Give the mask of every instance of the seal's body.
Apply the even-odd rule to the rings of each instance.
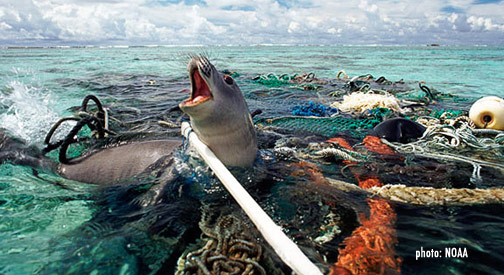
[[[136,142],[128,144],[96,151],[79,158],[73,160],[68,164],[60,164],[58,168],[58,173],[67,178],[83,182],[99,184],[110,184],[139,174],[148,168],[148,167],[162,158],[171,154],[181,143],[181,139],[175,139],[171,140],[159,140]]]
[[[257,154],[257,142],[254,128],[248,108],[239,88],[231,77],[219,73],[206,57],[195,57],[189,62],[188,70],[191,81],[191,97],[180,104],[180,108],[191,117],[192,127],[202,141],[207,144],[221,160],[225,164],[233,166],[251,166]],[[100,149],[77,159],[72,160],[67,164],[58,164],[46,158],[29,157],[25,156],[21,157],[15,151],[0,154],[0,161],[10,161],[18,164],[42,167],[48,167],[66,178],[83,182],[101,184],[111,184],[139,174],[162,158],[168,157],[181,143],[181,139],[167,139],[161,140],[136,142],[111,148]]]
[[[408,143],[412,138],[413,140],[422,136],[426,129],[423,125],[411,120],[403,118],[394,118],[384,121],[379,124],[372,130],[371,134],[381,138],[384,138],[389,141],[394,142]]]

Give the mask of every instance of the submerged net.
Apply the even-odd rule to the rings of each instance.
[[[315,117],[307,117],[288,116],[276,118],[258,120],[256,124],[266,127],[268,126],[280,128],[285,131],[292,132],[301,132],[315,134],[326,137],[331,137],[337,135],[338,133],[345,132],[356,138],[361,138],[365,136],[369,130],[382,121],[378,118],[364,119],[358,119],[339,117],[327,117],[323,118]]]

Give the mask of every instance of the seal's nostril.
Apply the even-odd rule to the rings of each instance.
[[[199,59],[200,63],[200,67],[202,72],[206,77],[210,77],[211,73],[211,69],[212,67],[209,61],[204,57],[202,57]]]

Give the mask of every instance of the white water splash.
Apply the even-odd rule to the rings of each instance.
[[[29,68],[19,67],[12,67],[11,70],[11,72],[15,74],[18,78],[27,76],[25,77],[31,76],[32,78],[35,74],[33,70],[34,69]]]
[[[30,144],[34,144],[42,142],[53,123],[57,121],[61,115],[52,107],[57,102],[52,97],[51,93],[48,89],[43,89],[27,85],[19,81],[10,81],[5,87],[0,90],[0,108],[2,112],[0,115],[0,127],[7,129],[11,134],[21,138]]]

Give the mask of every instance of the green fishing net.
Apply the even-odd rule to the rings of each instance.
[[[442,110],[433,109],[430,115],[431,117],[438,118],[438,119],[442,116],[446,116],[444,117],[450,119],[455,118],[464,115],[464,111],[463,110],[441,109]]]
[[[278,87],[287,85],[291,85],[292,83],[288,82],[292,79],[298,75],[296,74],[295,74],[291,76],[287,74],[277,75],[273,73],[268,73],[270,74],[265,74],[257,76],[253,80],[258,83],[269,87]]]
[[[368,119],[356,119],[340,117],[315,118],[313,117],[298,117],[290,116],[288,117],[284,117],[272,119],[262,119],[257,121],[258,125],[278,127],[288,131],[310,133],[328,137],[334,136],[339,133],[344,132],[349,134],[354,137],[359,138],[365,137],[368,131],[382,121],[376,118]]]

